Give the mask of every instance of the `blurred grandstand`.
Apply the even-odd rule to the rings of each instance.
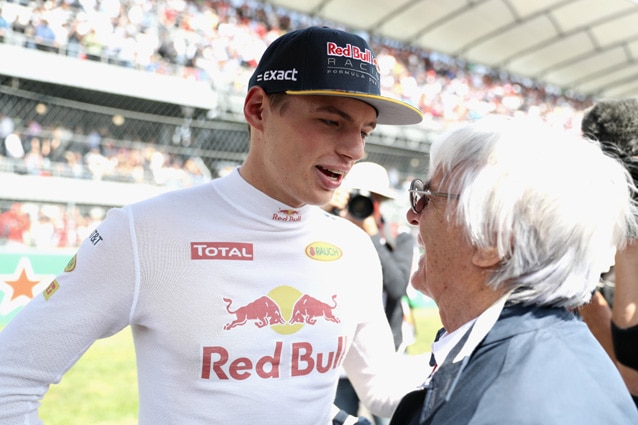
[[[285,31],[313,24],[342,25],[324,22],[260,2],[240,1],[63,0],[59,1],[0,1],[0,244],[45,247],[75,247],[110,208],[172,189],[202,183],[225,173],[243,162],[248,139],[242,111],[246,82],[266,45]],[[567,95],[554,88],[440,55],[366,35],[377,53],[383,76],[383,92],[419,106],[426,116],[423,125],[401,128],[381,126],[367,142],[367,160],[377,162],[389,169],[396,187],[425,170],[430,140],[449,126],[490,113],[539,115],[565,127],[574,127],[581,111],[593,102],[585,96]]]

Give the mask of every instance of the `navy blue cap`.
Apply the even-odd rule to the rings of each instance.
[[[358,35],[335,29],[317,26],[290,32],[279,37],[268,46],[249,82],[249,88],[256,85],[262,87],[267,94],[284,93],[291,95],[318,95],[339,96],[357,99],[372,105],[377,111],[377,123],[382,124],[399,125],[416,124],[422,121],[423,116],[419,109],[407,103],[380,94],[380,76],[376,57],[367,42]]]

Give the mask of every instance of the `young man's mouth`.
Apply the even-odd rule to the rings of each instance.
[[[330,169],[319,166],[316,167],[325,175],[330,179],[335,182],[340,182],[346,174],[343,171]]]

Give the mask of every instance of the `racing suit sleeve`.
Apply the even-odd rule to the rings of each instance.
[[[0,333],[0,422],[4,425],[32,425],[41,423],[37,412],[41,400],[52,383],[58,383],[64,374],[97,339],[108,337],[123,329],[129,322],[133,310],[138,281],[136,262],[136,252],[131,234],[133,228],[125,209],[112,209],[103,223],[82,244],[63,272],[57,276],[48,289],[36,296],[16,315]]]
[[[360,318],[352,344],[344,361],[343,366],[348,377],[362,402],[370,412],[382,417],[390,417],[396,407],[404,395],[415,388],[425,380],[429,366],[426,359],[420,362],[396,351],[391,330],[383,308],[381,293],[381,267],[367,267],[358,271],[357,278],[361,282],[360,299],[361,304],[358,314]],[[374,249],[367,255],[375,256]],[[414,252],[410,249],[410,259]]]
[[[383,417],[390,417],[405,394],[415,389],[424,382],[430,368],[426,357],[405,355],[395,351],[391,332],[383,311],[369,322],[360,324],[355,338],[343,365],[347,375],[356,391],[361,401],[371,413]]]

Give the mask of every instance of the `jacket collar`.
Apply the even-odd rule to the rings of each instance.
[[[496,318],[489,316],[481,320],[484,315],[480,316],[449,353],[443,363],[439,365],[428,384],[423,388],[426,392],[419,423],[427,423],[428,419],[438,411],[443,404],[450,400],[457,385],[474,352],[481,346],[488,345],[524,332],[532,331],[549,326],[559,321],[572,320],[578,320],[573,314],[563,308],[540,307],[516,305],[501,306],[492,311],[492,314],[496,313]],[[534,316],[534,320],[529,319]]]

